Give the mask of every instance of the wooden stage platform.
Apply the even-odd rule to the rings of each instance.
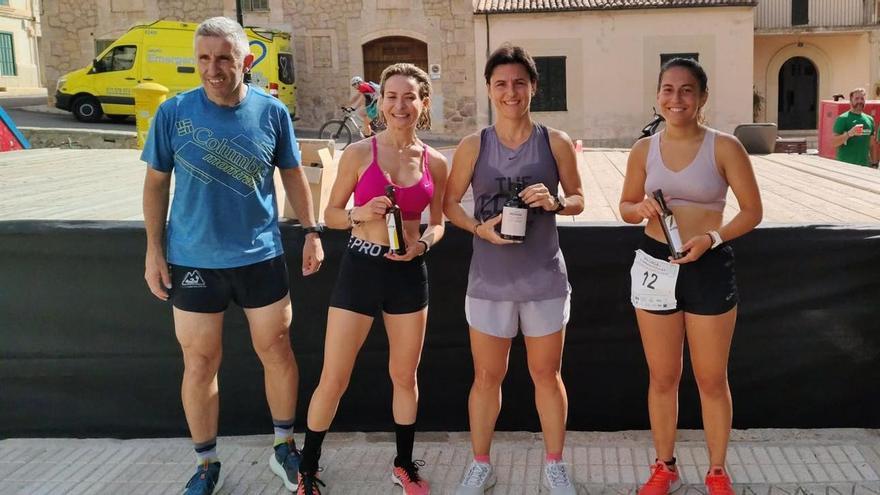
[[[142,220],[141,201],[144,167],[138,150],[95,150],[36,149],[0,153],[0,221],[17,220],[102,220],[133,221]],[[850,165],[812,155],[771,154],[752,156],[764,203],[764,224],[875,224],[880,222],[880,174],[878,170]],[[586,210],[580,215],[559,221],[620,223],[617,206],[626,168],[627,150],[586,150],[580,165],[586,200]],[[730,192],[724,216],[729,219],[737,212],[737,202]],[[444,150],[451,157],[452,149]]]

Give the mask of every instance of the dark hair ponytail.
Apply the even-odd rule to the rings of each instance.
[[[658,79],[657,90],[659,91],[663,76],[666,71],[675,67],[679,67],[687,69],[695,79],[697,79],[701,93],[708,93],[708,77],[704,69],[696,60],[689,58],[684,58],[676,57],[664,63],[661,67]]]

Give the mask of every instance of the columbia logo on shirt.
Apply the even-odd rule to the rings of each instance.
[[[183,279],[181,283],[181,287],[188,288],[202,288],[206,287],[205,282],[198,270],[194,270],[187,273]]]

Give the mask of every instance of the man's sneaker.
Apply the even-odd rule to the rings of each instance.
[[[298,482],[298,487],[296,493],[298,495],[322,495],[319,486],[326,486],[317,476],[317,473],[299,473]]]
[[[708,493],[708,495],[734,495],[734,493],[730,478],[722,467],[713,467],[707,474],[705,481]]]
[[[677,471],[669,468],[663,460],[658,460],[655,464],[651,466],[651,475],[645,484],[639,490],[638,495],[665,495],[678,489],[681,485],[680,479]]]
[[[269,463],[271,471],[281,478],[285,487],[292,492],[297,491],[297,482],[301,457],[301,453],[295,447],[292,441],[280,444],[274,447],[274,452],[269,459]]]
[[[392,482],[402,487],[404,495],[426,495],[430,494],[430,485],[426,480],[422,479],[418,472],[419,468],[425,465],[424,460],[415,460],[402,466],[393,466],[392,475]]]
[[[205,463],[197,466],[195,474],[190,478],[185,487],[184,495],[211,495],[217,493],[224,481],[220,476],[221,462],[214,462],[212,463]]]
[[[457,495],[482,495],[496,483],[496,478],[492,464],[472,461],[465,473],[462,480],[455,493]]]
[[[545,462],[544,469],[544,486],[548,488],[551,495],[576,495],[576,491],[566,469],[565,464],[559,461]]]

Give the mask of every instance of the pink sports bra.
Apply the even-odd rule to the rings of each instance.
[[[433,196],[434,186],[430,173],[428,162],[427,146],[426,145],[422,157],[422,176],[414,185],[407,187],[401,187],[393,183],[379,165],[377,159],[377,142],[374,136],[372,140],[372,161],[358,181],[354,191],[354,206],[361,206],[373,198],[385,195],[385,186],[389,184],[395,186],[395,197],[404,220],[417,220],[421,218],[421,213],[430,203]]]
[[[728,184],[718,171],[715,159],[715,145],[716,131],[707,128],[703,141],[693,161],[682,170],[673,171],[666,167],[660,152],[660,132],[651,137],[646,164],[645,192],[649,196],[657,189],[661,188],[669,206],[696,206],[717,211],[723,211],[725,207]]]

